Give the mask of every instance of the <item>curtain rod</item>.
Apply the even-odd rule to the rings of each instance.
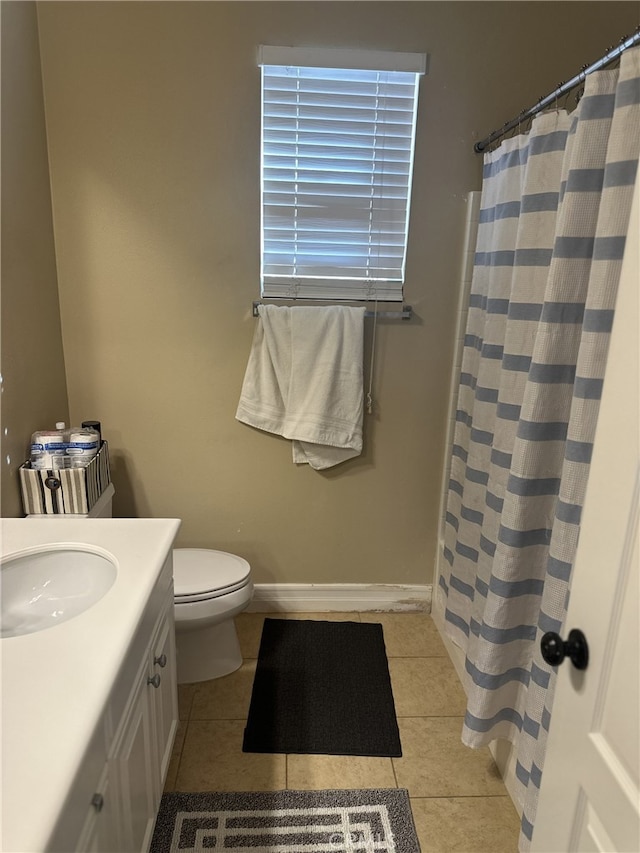
[[[377,316],[378,319],[394,319],[411,320],[413,315],[412,306],[410,305],[403,305],[401,310],[397,311],[365,311],[365,318],[372,318]],[[258,306],[263,303],[255,300],[252,304],[252,314],[254,317],[258,317]]]
[[[640,26],[633,34],[622,38],[618,46],[609,48],[606,54],[598,60],[590,65],[585,65],[580,72],[568,81],[560,84],[548,95],[542,98],[533,106],[523,111],[515,118],[508,122],[499,130],[494,130],[488,137],[474,144],[474,151],[481,154],[492,143],[529,118],[535,115],[571,89],[583,82],[586,76],[592,72],[598,70],[615,59],[628,48],[640,43]]]

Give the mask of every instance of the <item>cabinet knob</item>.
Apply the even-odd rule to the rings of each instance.
[[[104,796],[98,793],[95,793],[92,798],[91,803],[97,812],[100,812],[102,810],[104,803]]]
[[[152,677],[148,677],[147,680],[147,685],[151,685],[155,688],[159,688],[161,682],[161,678],[159,674],[156,674]]]
[[[164,653],[158,657],[154,657],[154,665],[158,665],[162,668],[166,667],[167,661],[167,657]]]

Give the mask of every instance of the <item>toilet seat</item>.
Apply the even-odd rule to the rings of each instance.
[[[250,581],[250,564],[241,557],[226,552],[208,549],[186,549],[173,549],[174,590],[175,604],[191,603],[221,597],[247,586]]]

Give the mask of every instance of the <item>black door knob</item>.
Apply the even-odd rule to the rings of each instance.
[[[588,646],[585,635],[578,629],[572,629],[569,633],[568,640],[564,641],[556,632],[546,632],[542,638],[540,645],[542,656],[545,662],[553,666],[558,666],[564,661],[565,657],[569,657],[574,666],[580,670],[586,669],[588,664]]]

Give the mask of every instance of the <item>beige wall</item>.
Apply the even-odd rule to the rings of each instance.
[[[593,59],[636,25],[636,3],[239,2],[39,3],[40,37],[50,151],[63,334],[72,420],[99,419],[112,448],[117,513],[183,517],[180,545],[229,549],[250,559],[258,582],[355,582],[426,583],[432,580],[456,303],[467,192],[480,186],[481,159],[472,153],[472,143]],[[292,465],[290,443],[235,422],[234,415],[255,324],[250,306],[259,289],[259,78],[255,56],[260,43],[333,46],[429,52],[431,65],[421,88],[406,296],[417,316],[410,323],[386,322],[378,328],[375,379],[376,415],[366,418],[364,456],[323,474]]]
[[[1,513],[5,518],[23,515],[17,471],[26,457],[31,433],[37,429],[54,427],[57,420],[68,420],[68,406],[62,346],[51,211],[51,202],[35,3],[26,2],[3,2],[0,8],[1,42],[1,126],[2,132],[1,255],[1,350],[2,354],[1,441]]]

